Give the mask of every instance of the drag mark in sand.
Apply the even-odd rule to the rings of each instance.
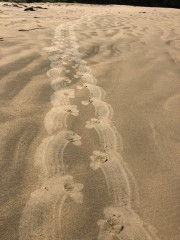
[[[101,169],[105,177],[109,193],[112,200],[112,204],[104,209],[104,219],[99,220],[98,223],[99,229],[98,240],[112,240],[116,239],[123,240],[121,239],[130,240],[159,240],[153,227],[143,222],[133,209],[139,207],[139,196],[138,189],[135,178],[133,176],[127,165],[123,160],[121,155],[123,148],[123,144],[121,136],[116,129],[111,120],[113,116],[113,108],[107,103],[104,100],[106,94],[104,90],[96,85],[98,80],[94,77],[90,68],[84,64],[83,67],[79,67],[78,73],[84,82],[82,86],[77,86],[80,90],[84,88],[89,89],[90,95],[90,99],[81,102],[84,105],[94,104],[96,118],[92,118],[91,120],[86,122],[86,128],[90,129],[94,128],[98,134],[100,141],[100,149],[94,151],[92,156],[90,157],[91,161],[90,167],[95,170],[99,168]]]
[[[75,183],[72,176],[67,174],[67,170],[68,166],[63,162],[63,154],[66,147],[69,143],[77,146],[81,146],[81,137],[77,134],[67,129],[67,118],[69,115],[78,116],[79,112],[76,105],[71,105],[70,100],[75,97],[74,89],[69,89],[68,86],[74,79],[67,76],[69,74],[78,66],[81,61],[80,56],[82,56],[75,51],[78,47],[73,37],[72,28],[67,25],[65,29],[63,25],[61,25],[56,28],[54,39],[51,47],[44,49],[51,54],[49,58],[51,62],[51,68],[47,73],[51,80],[51,88],[55,91],[51,97],[52,108],[46,115],[44,121],[45,128],[50,136],[43,139],[36,152],[34,166],[39,170],[39,187],[31,195],[23,211],[20,223],[19,231],[20,233],[20,240],[37,240],[44,239],[49,240],[62,239],[61,224],[61,211],[66,198],[69,197],[77,203],[82,203],[83,197],[81,191],[83,188],[83,184]]]

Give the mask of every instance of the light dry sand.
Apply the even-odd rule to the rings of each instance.
[[[1,104],[0,115],[0,133],[1,137],[0,148],[0,239],[5,240],[148,240],[179,240],[180,213],[179,168],[180,116],[178,112],[180,106],[179,84],[180,72],[180,10],[170,9],[146,8],[122,6],[100,6],[73,4],[42,4],[49,9],[39,9],[33,12],[25,12],[23,8],[5,6],[1,2],[0,9],[0,100]]]

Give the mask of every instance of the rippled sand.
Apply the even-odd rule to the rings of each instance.
[[[4,6],[1,2],[0,9],[0,23],[1,27],[0,38],[0,128],[1,132],[0,153],[0,171],[1,175],[0,198],[0,235],[3,240],[152,240],[180,240],[180,222],[179,159],[180,151],[180,113],[180,86],[179,82],[180,74],[180,19],[179,10],[171,9],[146,8],[122,6],[100,6],[73,4],[46,4],[40,5],[48,8],[26,13],[23,7]]]

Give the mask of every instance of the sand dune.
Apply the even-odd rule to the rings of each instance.
[[[1,3],[0,70],[1,85],[0,92],[1,107],[0,111],[1,137],[0,157],[1,177],[0,217],[1,221],[1,236],[3,240],[36,240],[44,239],[51,240],[133,240],[179,240],[180,211],[179,200],[179,142],[180,138],[179,125],[179,79],[180,73],[179,48],[179,10],[173,9],[147,8],[124,6],[101,6],[74,4],[42,4],[46,9],[39,9],[33,12],[27,12],[22,8],[6,6]]]

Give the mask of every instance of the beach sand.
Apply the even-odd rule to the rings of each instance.
[[[180,113],[180,83],[180,17],[179,10],[169,9],[122,6],[107,6],[72,4],[31,4],[48,8],[34,11],[24,11],[24,6],[18,7],[1,3],[0,8],[0,57],[0,138],[0,239],[5,240],[144,240],[180,240],[180,210],[180,175],[179,157],[180,153]]]

